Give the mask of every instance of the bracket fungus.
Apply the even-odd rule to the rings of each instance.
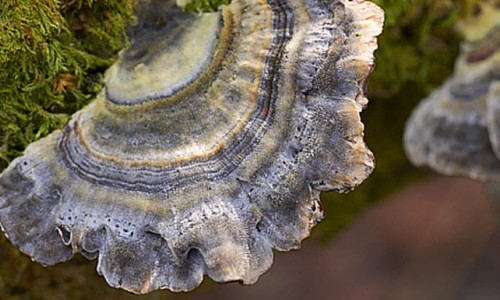
[[[319,197],[320,191],[349,191],[362,182],[373,170],[373,156],[364,143],[360,112],[367,103],[365,88],[373,66],[373,53],[377,46],[376,38],[382,31],[383,11],[372,3],[360,0],[266,0],[236,0],[214,13],[195,15],[183,13],[172,0],[143,1],[136,26],[130,29],[132,44],[106,73],[105,88],[91,104],[74,114],[66,127],[30,145],[0,176],[0,219],[3,229],[11,242],[34,260],[46,266],[68,260],[76,253],[98,261],[97,270],[112,285],[138,294],[160,289],[187,291],[199,286],[205,273],[217,282],[236,281],[251,285],[272,263],[272,249],[286,251],[297,248],[323,216]]]
[[[459,24],[459,29],[463,32],[465,39],[455,65],[454,73],[446,82],[418,105],[407,123],[404,138],[405,149],[411,162],[418,166],[427,165],[444,174],[465,176],[484,181],[500,181],[500,7],[496,1],[486,0],[481,2],[476,16]]]

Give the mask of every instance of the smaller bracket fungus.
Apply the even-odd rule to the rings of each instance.
[[[465,36],[465,41],[462,45],[460,54],[457,59],[453,75],[440,87],[418,105],[407,124],[404,139],[405,148],[410,160],[417,166],[428,165],[439,172],[449,175],[461,175],[484,181],[500,181],[500,8],[496,2],[487,0],[481,2],[478,15],[460,24],[459,28]]]
[[[323,216],[319,197],[320,191],[347,192],[360,184],[372,171],[374,158],[364,142],[360,112],[366,104],[365,87],[374,65],[373,53],[377,46],[376,38],[382,31],[383,13],[375,4],[360,0],[317,1],[313,0],[235,0],[217,12],[200,15],[185,14],[170,0],[142,1],[137,27],[131,28],[132,44],[106,73],[106,87],[95,101],[73,115],[66,127],[33,144],[0,175],[0,219],[3,229],[12,243],[41,264],[50,265],[70,259],[76,252],[98,261],[97,270],[111,286],[137,293],[145,293],[158,289],[185,291],[198,287],[205,273],[217,282],[236,281],[251,285],[272,265],[273,249],[286,251],[297,248]]]

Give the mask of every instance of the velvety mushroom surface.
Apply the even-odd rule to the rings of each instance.
[[[106,73],[106,87],[92,103],[74,115],[66,127],[33,144],[0,175],[0,220],[4,231],[12,243],[41,264],[50,265],[70,259],[76,252],[98,261],[97,271],[112,285],[139,294],[162,288],[178,291],[191,290],[200,284],[205,274],[220,282],[237,280],[247,284],[253,283],[272,265],[273,249],[284,251],[297,248],[323,216],[319,196],[320,191],[346,192],[360,184],[373,170],[373,156],[364,143],[360,112],[367,103],[364,90],[373,67],[373,51],[377,48],[376,37],[381,31],[384,13],[375,5],[367,1],[277,0],[235,0],[215,13],[199,15],[185,14],[171,1],[144,1],[138,13],[139,23],[131,29],[132,44]]]
[[[459,55],[456,61],[454,73],[443,85],[436,90],[415,109],[406,126],[404,141],[406,151],[410,160],[417,166],[428,165],[439,172],[449,175],[460,175],[486,181],[500,181],[500,7],[497,1],[483,0],[478,7],[478,15],[460,24],[460,31],[466,36]]]

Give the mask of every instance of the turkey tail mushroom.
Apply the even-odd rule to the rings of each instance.
[[[427,165],[439,172],[449,175],[459,175],[485,181],[500,181],[500,150],[499,146],[500,110],[500,7],[493,1],[488,0],[480,2],[480,14],[462,23],[459,27],[466,39],[461,48],[460,54],[457,59],[453,75],[440,87],[418,105],[407,123],[404,138],[405,149],[411,162],[418,166]]]
[[[188,291],[199,285],[206,274],[218,282],[235,281],[251,284],[272,265],[272,248],[284,251],[297,248],[323,216],[319,196],[321,190],[349,191],[361,183],[373,170],[373,155],[364,143],[360,112],[366,105],[365,86],[374,65],[373,53],[377,46],[376,38],[382,31],[383,11],[372,3],[360,0],[317,1],[313,0],[235,0],[217,12],[198,15],[184,13],[171,1],[152,0],[143,3],[137,26],[130,29],[131,45],[105,74],[106,87],[93,102],[73,115],[66,127],[33,144],[0,175],[0,221],[11,242],[36,261],[48,266],[69,259],[76,253],[98,260],[97,269],[111,286],[137,293],[145,293],[158,289]]]

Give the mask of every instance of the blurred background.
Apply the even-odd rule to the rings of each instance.
[[[288,253],[275,253],[275,264],[252,286],[242,286],[238,283],[216,284],[206,278],[203,284],[193,292],[180,294],[164,291],[138,296],[109,287],[95,271],[96,263],[79,256],[68,262],[47,268],[42,267],[19,252],[2,236],[0,240],[0,299],[258,299],[500,299],[500,232],[497,223],[498,205],[489,198],[482,183],[463,178],[439,176],[427,169],[417,169],[408,162],[403,151],[402,138],[405,122],[416,104],[438,86],[451,74],[462,36],[456,30],[456,23],[477,14],[477,0],[376,0],[386,12],[386,22],[376,55],[377,66],[370,80],[368,91],[369,105],[362,115],[366,128],[366,142],[376,155],[377,163],[374,173],[356,190],[346,195],[322,194],[326,217],[313,231],[312,236],[303,242],[302,250]],[[50,104],[43,110],[58,117],[56,127],[64,123],[64,114],[68,115],[86,103],[94,91],[99,89],[100,74],[107,64],[102,62],[86,73],[90,79],[81,83],[93,81],[92,89],[84,90],[85,98],[67,85],[61,86],[71,91],[68,95],[58,95],[62,100],[76,103],[61,108]],[[12,134],[5,127],[0,130],[3,145],[0,145],[0,171],[30,140],[19,142],[6,151]],[[89,36],[80,32],[89,18],[85,18],[85,3],[79,15],[67,7],[63,14],[78,40],[85,40]],[[44,128],[44,132],[32,130],[32,139],[38,138],[53,129],[52,125]],[[80,88],[77,78],[59,77],[62,73],[53,77],[70,83]],[[0,113],[0,124],[13,121]],[[65,94],[56,86],[52,86],[53,93]],[[89,49],[96,53],[105,51],[101,49]],[[111,13],[119,8],[107,7]]]

